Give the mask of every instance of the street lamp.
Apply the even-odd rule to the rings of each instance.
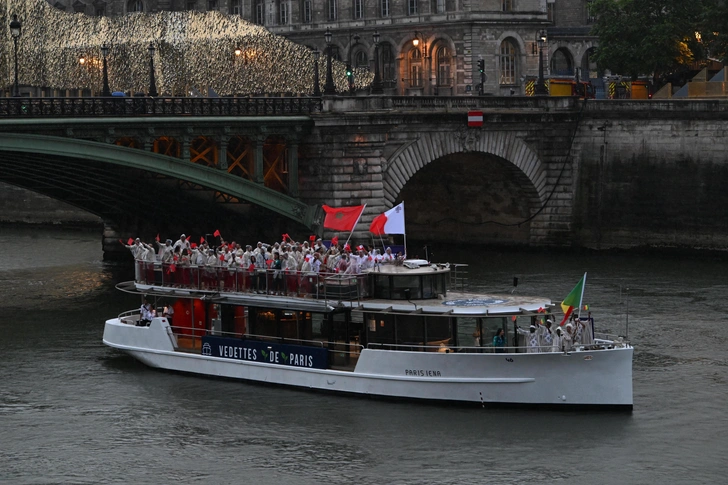
[[[383,94],[383,90],[380,73],[379,56],[379,50],[380,34],[376,30],[373,35],[373,40],[375,48],[374,54],[375,70],[373,83],[371,93],[374,94]]]
[[[317,97],[321,97],[321,92],[319,84],[319,64],[320,52],[317,48],[313,51],[314,63],[314,86],[313,95]]]
[[[328,28],[325,34],[325,40],[327,47],[327,66],[326,79],[324,89],[324,95],[336,95],[336,89],[333,81],[332,70],[332,55],[331,51],[332,49],[331,43],[332,39],[332,34]]]
[[[18,40],[21,35],[22,25],[18,19],[16,14],[13,14],[13,17],[9,25],[10,30],[14,43],[14,65],[15,69],[14,90],[14,97],[20,97],[19,89],[18,72]]]
[[[150,43],[148,49],[150,56],[150,74],[149,78],[150,84],[149,91],[148,95],[152,97],[157,97],[158,95],[155,78],[154,69],[154,56],[155,48],[151,42]]]
[[[543,65],[543,47],[547,39],[546,35],[546,31],[542,30],[537,33],[537,39],[539,54],[538,77],[534,91],[535,96],[548,96],[548,91],[545,85]]]
[[[102,73],[103,81],[102,96],[107,97],[111,96],[108,79],[107,62],[107,55],[109,51],[109,47],[105,44],[101,46],[102,58]]]

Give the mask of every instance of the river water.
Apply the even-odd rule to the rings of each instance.
[[[479,248],[447,255],[469,265],[471,286],[488,291],[510,290],[514,276],[519,276],[518,292],[546,296],[559,302],[588,270],[585,300],[591,307],[598,330],[625,333],[628,315],[630,338],[635,346],[633,414],[522,409],[486,409],[363,399],[182,375],[149,369],[101,343],[104,320],[139,305],[138,299],[114,290],[116,281],[131,278],[130,268],[103,264],[98,233],[5,229],[0,229],[0,316],[0,483],[25,484],[67,483],[82,484],[112,483],[393,484],[539,483],[578,484],[705,484],[727,483],[722,465],[728,455],[728,352],[728,259],[716,255],[668,256],[598,253],[494,252]]]

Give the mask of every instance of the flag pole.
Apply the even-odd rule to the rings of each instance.
[[[583,296],[585,288],[586,282],[587,273],[585,272],[583,279],[582,289],[581,292],[579,306],[578,317],[580,320],[581,314],[582,304],[583,300]]]
[[[359,221],[361,217],[362,216],[367,204],[365,203],[351,231],[349,236],[346,241],[344,247],[348,244]]]

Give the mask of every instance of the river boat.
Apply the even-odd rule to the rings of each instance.
[[[594,333],[593,345],[578,345],[564,352],[545,348],[531,354],[518,342],[517,326],[526,328],[552,314],[552,300],[509,292],[495,296],[466,291],[462,283],[465,267],[415,260],[397,264],[380,264],[359,274],[302,274],[273,270],[252,272],[239,268],[186,268],[136,261],[136,280],[118,284],[119,290],[143,295],[160,313],[148,325],[140,325],[140,310],[135,308],[105,322],[103,343],[127,353],[150,367],[192,374],[235,379],[353,395],[489,405],[517,405],[632,409],[632,346],[621,337]],[[505,330],[507,347],[495,348],[490,342],[498,329]]]

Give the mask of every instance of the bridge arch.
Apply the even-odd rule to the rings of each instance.
[[[137,149],[91,141],[51,136],[10,133],[0,133],[0,169],[3,174],[22,174],[24,164],[29,165],[37,162],[39,157],[52,158],[61,174],[64,161],[75,164],[74,170],[78,170],[79,164],[109,164],[126,168],[137,169],[198,185],[202,187],[262,206],[310,228],[312,227],[320,215],[316,206],[309,206],[298,200],[259,184],[220,170],[173,157]],[[72,185],[87,191],[101,190],[94,187],[94,182],[89,174],[89,180]],[[89,207],[83,207],[88,211],[101,216],[105,216]],[[14,181],[3,180],[19,186],[18,180]],[[76,172],[78,177],[83,177],[82,173]],[[52,176],[47,179],[52,183]]]
[[[446,204],[453,213],[460,210],[458,203],[466,193],[472,194],[475,186],[488,187],[486,180],[492,180],[497,184],[509,184],[509,190],[503,185],[495,192],[487,191],[488,196],[467,197],[470,204],[466,210],[479,214],[475,219],[493,222],[502,227],[518,227],[518,237],[521,242],[533,241],[540,232],[540,228],[545,222],[544,216],[539,212],[548,198],[544,166],[536,153],[514,133],[464,129],[455,133],[449,132],[425,132],[395,152],[386,163],[383,178],[384,197],[390,208],[403,197],[419,203],[418,213],[422,213],[423,200],[449,200]],[[506,199],[514,201],[507,206],[509,211],[493,218],[486,217],[483,211],[488,206],[491,214],[494,209],[493,201]],[[457,165],[433,179],[433,167],[423,170],[434,162],[448,164],[457,161]],[[467,178],[462,183],[463,190],[452,194],[452,180],[456,173]],[[421,200],[417,188],[404,186],[417,175],[413,182],[427,192],[428,196]],[[444,208],[439,205],[434,207],[427,219]],[[493,179],[489,174],[491,169],[495,170]],[[477,189],[475,194],[485,194]],[[474,209],[476,203],[480,209]],[[463,234],[469,231],[463,228]]]
[[[458,132],[454,138],[450,132],[424,132],[416,139],[404,145],[392,155],[386,163],[383,180],[385,198],[390,204],[395,202],[402,188],[413,175],[429,163],[453,154],[476,152],[493,155],[508,161],[523,172],[533,185],[535,201],[539,206],[545,202],[547,196],[545,192],[546,184],[544,169],[540,160],[536,153],[514,133],[494,132],[469,130]]]

